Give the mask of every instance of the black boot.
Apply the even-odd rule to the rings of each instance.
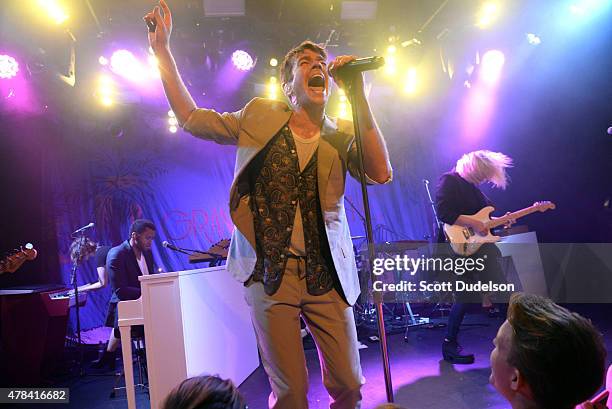
[[[93,361],[92,368],[99,369],[104,369],[108,368],[110,370],[115,370],[116,366],[116,351],[110,352],[105,348],[100,352],[99,356],[97,360]]]
[[[475,359],[473,354],[462,354],[462,347],[455,341],[451,341],[444,339],[442,347],[442,352],[444,360],[453,364],[470,364],[474,363]]]

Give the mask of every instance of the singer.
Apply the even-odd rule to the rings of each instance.
[[[325,113],[332,77],[340,87],[346,86],[337,76],[338,71],[356,57],[339,55],[328,66],[326,50],[308,40],[288,52],[281,66],[281,85],[289,104],[279,101],[255,98],[237,112],[220,114],[210,109],[198,108],[183,83],[170,50],[169,40],[172,28],[172,16],[164,0],[143,18],[155,22],[155,31],[148,33],[150,44],[158,59],[165,93],[181,127],[195,136],[222,144],[237,144],[236,171],[230,193],[230,213],[235,226],[226,267],[240,281],[245,283],[245,289],[264,367],[272,388],[269,404],[271,408],[307,409],[308,380],[300,333],[300,315],[308,325],[319,349],[324,383],[330,396],[331,409],[360,408],[362,378],[358,352],[357,335],[351,306],[359,295],[360,289],[343,199],[346,171],[357,177],[357,155],[351,122],[329,118]],[[386,183],[391,180],[392,172],[384,139],[375,122],[366,99],[361,74],[352,80],[362,107],[359,118],[364,145],[365,171],[371,183]]]

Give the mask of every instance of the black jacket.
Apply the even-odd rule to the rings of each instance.
[[[110,302],[117,302],[125,300],[131,300],[139,298],[141,294],[140,284],[138,277],[142,275],[141,271],[132,248],[127,240],[117,246],[112,248],[108,253],[106,266],[109,276],[112,293]],[[155,272],[152,253],[150,251],[143,252],[150,275]]]

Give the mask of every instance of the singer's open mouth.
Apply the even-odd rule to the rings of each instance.
[[[309,79],[308,84],[309,87],[324,87],[325,85],[325,81],[323,76],[319,74],[317,74]]]
[[[324,90],[325,86],[325,80],[322,74],[315,74],[315,76],[311,77],[308,81],[308,87],[315,91],[317,91],[321,92]]]

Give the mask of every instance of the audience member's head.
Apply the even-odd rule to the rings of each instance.
[[[199,376],[191,378],[185,380],[171,391],[167,397],[162,407],[164,409],[246,409],[247,407],[242,397],[233,383],[229,380],[224,380],[216,376]]]
[[[558,305],[543,297],[525,294],[514,294],[511,299],[506,320],[500,328],[494,341],[495,347],[491,354],[491,372],[490,382],[511,404],[513,408],[569,409],[586,400],[601,386],[604,377],[606,352],[601,335],[589,320]]]

